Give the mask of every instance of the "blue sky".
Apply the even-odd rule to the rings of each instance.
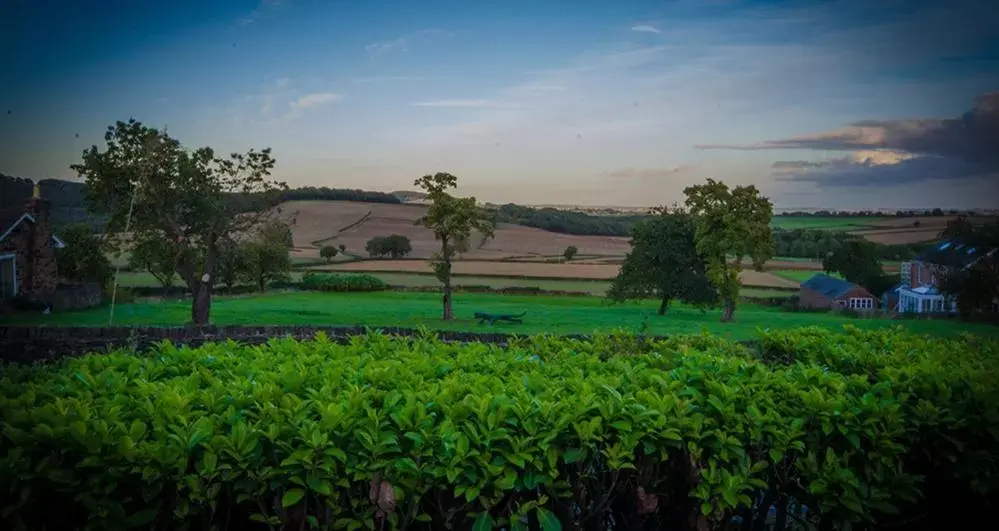
[[[208,145],[224,152],[271,146],[278,161],[275,176],[292,184],[391,190],[411,188],[415,176],[445,170],[459,175],[462,192],[495,202],[650,206],[682,199],[682,188],[712,176],[733,184],[757,184],[781,207],[830,207],[991,206],[999,192],[999,130],[994,96],[982,100],[972,122],[945,122],[969,112],[981,96],[999,90],[999,9],[984,0],[816,2],[517,0],[496,1],[404,0],[127,1],[75,2],[12,0],[0,7],[0,56],[8,81],[0,89],[0,172],[35,178],[74,176],[68,167],[115,121],[130,118],[165,128],[189,147]]]

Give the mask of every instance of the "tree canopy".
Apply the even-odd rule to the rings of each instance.
[[[732,321],[740,287],[738,276],[745,258],[750,258],[754,267],[759,270],[774,255],[775,247],[771,230],[772,204],[769,199],[761,195],[755,186],[737,186],[731,189],[723,182],[708,179],[705,184],[688,187],[684,190],[687,208],[695,217],[695,238],[697,251],[706,261],[708,278],[717,290],[724,304],[722,321]]]
[[[178,252],[178,274],[192,292],[192,322],[196,325],[207,325],[210,319],[211,297],[219,255],[220,241],[242,234],[248,234],[270,215],[287,185],[267,179],[275,164],[269,148],[219,158],[209,146],[190,151],[165,132],[131,119],[108,127],[103,151],[95,145],[83,152],[82,161],[72,166],[86,182],[88,202],[92,210],[109,214],[111,230],[124,231],[127,223],[131,239],[137,243],[150,238],[167,238]]]
[[[463,248],[467,248],[473,232],[479,232],[485,239],[493,236],[493,225],[485,211],[478,206],[475,197],[454,197],[448,191],[457,187],[457,177],[448,173],[436,173],[432,175],[426,175],[415,180],[414,184],[426,193],[431,203],[425,215],[416,221],[416,224],[424,226],[433,232],[436,240],[441,243],[441,250],[433,255],[431,262],[436,276],[442,284],[443,298],[443,320],[453,320],[451,276],[453,258]]]
[[[831,253],[823,259],[823,269],[828,273],[840,273],[846,281],[865,286],[871,278],[882,274],[882,265],[878,257],[875,245],[864,240],[858,239],[845,242],[838,250]]]
[[[693,216],[681,210],[658,209],[656,215],[637,225],[633,230],[631,240],[632,250],[626,257],[618,275],[611,284],[608,295],[611,299],[619,301],[629,299],[652,297],[660,299],[659,314],[663,315],[673,300],[680,300],[699,306],[706,306],[714,303],[717,296],[707,277],[705,260],[696,252],[695,225]]]
[[[943,237],[953,240],[954,245],[960,244],[964,250],[973,249],[981,257],[964,267],[952,267],[943,269],[939,286],[941,291],[955,300],[960,314],[964,318],[969,318],[981,312],[994,310],[995,306],[999,301],[999,221],[986,224],[976,225],[961,216],[950,222],[942,233]]]
[[[375,257],[389,256],[394,259],[398,259],[407,256],[412,250],[411,242],[408,237],[396,234],[391,234],[393,235],[376,237],[369,240],[366,245],[366,250],[370,256]]]
[[[241,262],[241,277],[254,284],[260,292],[265,291],[268,283],[278,280],[286,280],[291,269],[292,265],[289,253],[288,239],[290,235],[290,231],[285,223],[275,220],[270,220],[258,228],[253,238],[238,245],[238,251]]]
[[[73,282],[96,282],[105,287],[113,275],[112,266],[106,255],[108,242],[104,240],[92,231],[87,224],[74,224],[63,229],[60,233],[60,238],[65,242],[67,246],[55,249],[56,264],[59,276],[63,279]]]

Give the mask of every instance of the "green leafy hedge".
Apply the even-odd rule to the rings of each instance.
[[[999,401],[995,386],[999,345],[974,338],[932,340],[893,331],[864,332],[848,327],[844,334],[809,329],[763,334],[759,347],[748,348],[707,334],[658,342],[627,335],[602,336],[586,341],[539,336],[506,346],[444,344],[429,335],[409,341],[373,334],[340,345],[321,336],[311,342],[277,339],[262,347],[220,343],[192,349],[163,344],[143,357],[124,351],[73,359],[49,366],[7,366],[0,377],[0,481],[1,527],[8,529],[118,529],[130,526],[161,529],[323,528],[344,529],[717,529],[741,519],[741,528],[847,529],[933,519],[957,497],[973,510],[995,495],[999,448]]]
[[[377,277],[366,274],[356,274],[352,273],[340,274],[322,273],[310,271],[304,274],[302,278],[303,289],[323,291],[350,292],[361,292],[380,291],[389,289],[389,285]]]

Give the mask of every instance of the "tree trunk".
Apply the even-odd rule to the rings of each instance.
[[[203,280],[198,283],[194,296],[192,306],[192,321],[195,326],[208,326],[210,321],[211,299],[211,283]]]
[[[443,320],[448,321],[453,320],[452,297],[452,289],[449,276],[444,282],[443,287]]]
[[[731,298],[725,297],[723,304],[723,311],[721,319],[722,322],[730,322],[733,320],[735,308],[735,301]]]
[[[200,279],[193,278],[194,272],[193,268],[189,268],[189,273],[195,283],[195,288],[193,291],[192,314],[192,323],[196,326],[208,326],[210,323],[210,316],[212,297],[212,291],[215,281],[214,274],[214,270],[216,255],[215,242],[217,238],[210,238],[207,247],[202,269],[203,273]]]
[[[450,251],[447,238],[442,238],[442,273],[439,279],[441,280],[443,289],[443,297],[442,301],[443,305],[443,320],[448,321],[453,320],[452,298],[451,275],[451,260]]]
[[[658,309],[658,315],[664,315],[670,304],[671,297],[667,296],[664,296]]]
[[[259,291],[261,292],[265,292],[266,288],[266,280],[264,276],[260,276],[258,280]]]

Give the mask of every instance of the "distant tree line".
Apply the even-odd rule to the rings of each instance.
[[[323,187],[302,187],[288,190],[282,193],[280,201],[307,200],[330,200],[375,203],[400,204],[404,202],[398,197],[390,193],[350,189],[342,189]]]
[[[635,224],[650,218],[645,214],[622,215],[595,215],[579,212],[558,210],[553,208],[535,208],[512,204],[506,204],[492,210],[493,222],[516,224],[564,234],[629,237]]]
[[[838,252],[849,243],[863,239],[863,237],[844,232],[818,229],[773,229],[773,235],[776,247],[776,257],[805,258],[821,260],[830,254]],[[926,249],[931,243],[901,244],[885,244],[871,243],[872,253],[880,260],[904,260],[912,258]]]
[[[867,210],[859,210],[855,211],[845,210],[792,211],[788,211],[778,214],[779,217],[886,217],[890,216],[901,217],[930,216],[961,215],[974,215],[974,212],[968,212],[952,209],[945,211],[939,207],[934,209],[918,210],[898,210],[891,214],[883,212]]]

